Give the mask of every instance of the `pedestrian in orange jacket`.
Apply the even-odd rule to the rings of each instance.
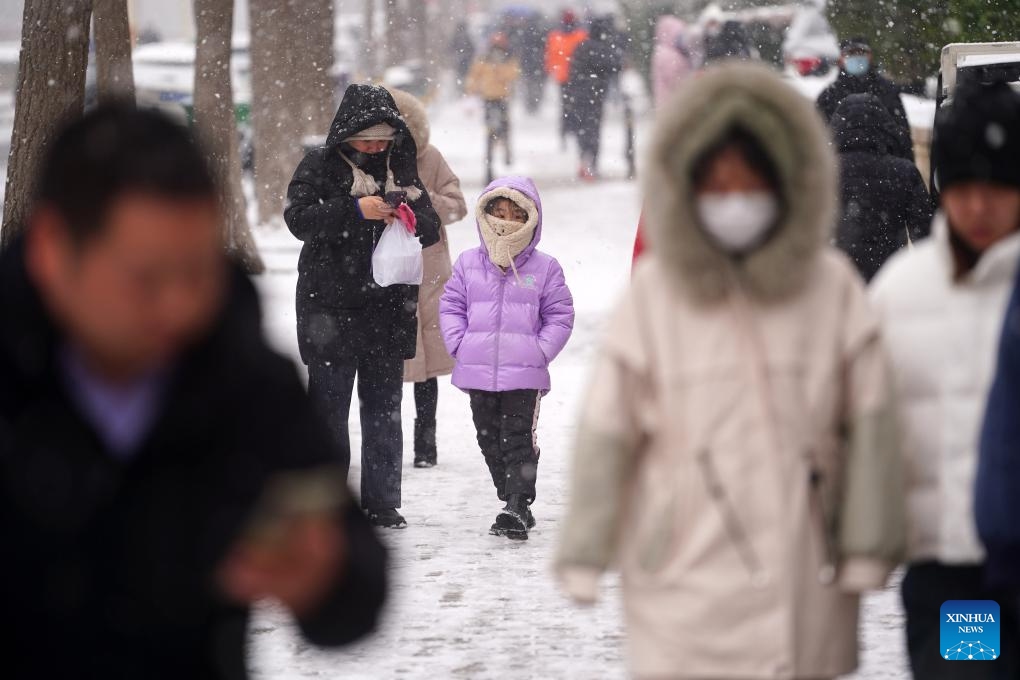
[[[567,84],[570,74],[570,64],[572,56],[578,45],[588,38],[588,32],[579,26],[576,14],[570,9],[563,11],[560,28],[550,32],[547,40],[545,60],[546,71],[559,85],[561,89],[561,112],[560,129],[561,137],[565,149],[567,134],[574,131],[570,129],[569,101],[565,94]]]

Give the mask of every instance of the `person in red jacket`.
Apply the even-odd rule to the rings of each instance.
[[[545,61],[546,72],[558,83],[561,89],[561,111],[560,128],[561,138],[565,147],[567,135],[571,132],[570,126],[569,103],[565,93],[570,74],[570,64],[572,56],[578,45],[588,38],[588,32],[579,26],[575,12],[569,9],[564,11],[562,15],[560,28],[551,31],[547,39]]]
[[[633,255],[633,262],[635,265],[645,249],[645,245],[643,232],[644,230],[644,218],[643,212],[639,219],[638,229],[636,234]]]

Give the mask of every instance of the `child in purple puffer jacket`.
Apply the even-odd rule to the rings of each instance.
[[[540,398],[550,390],[549,363],[562,351],[572,332],[574,317],[573,302],[560,264],[552,257],[536,250],[542,234],[541,202],[533,181],[523,177],[508,177],[494,181],[484,190],[475,210],[482,246],[460,255],[440,303],[440,325],[448,351],[456,361],[452,383],[469,394],[477,438],[500,499],[506,503],[489,532],[524,541],[535,522],[529,506],[535,501],[539,451],[536,434]]]

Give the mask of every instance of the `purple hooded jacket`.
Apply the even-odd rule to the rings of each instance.
[[[458,260],[440,303],[440,325],[447,349],[456,361],[452,381],[459,389],[498,392],[525,389],[548,391],[551,386],[548,365],[564,348],[571,334],[574,320],[573,300],[560,265],[554,258],[536,250],[542,234],[541,202],[533,181],[522,177],[507,177],[495,181],[483,191],[477,210],[483,210],[493,190],[507,188],[520,192],[533,202],[538,218],[532,242],[514,259],[517,272],[509,268],[505,273],[491,261],[484,243],[480,247],[464,252]]]

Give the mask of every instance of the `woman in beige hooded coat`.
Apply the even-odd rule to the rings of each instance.
[[[411,94],[395,89],[389,89],[418,149],[418,172],[441,222],[440,242],[423,250],[424,276],[419,292],[417,349],[416,356],[405,363],[405,382],[415,383],[416,418],[415,423],[415,467],[434,467],[437,463],[436,418],[438,395],[438,377],[452,373],[454,362],[446,350],[439,327],[439,301],[452,272],[451,258],[446,226],[462,220],[467,214],[466,202],[460,187],[460,182],[438,149],[430,143],[430,126],[425,106]]]
[[[763,66],[733,65],[707,71],[661,111],[646,168],[646,218],[653,256],[640,261],[630,288],[611,321],[580,423],[571,499],[556,565],[561,585],[578,602],[595,600],[601,573],[612,566],[621,571],[631,670],[638,678],[834,678],[856,667],[859,592],[881,587],[904,549],[900,464],[879,327],[851,262],[827,245],[836,201],[835,162],[822,124],[808,102]]]

